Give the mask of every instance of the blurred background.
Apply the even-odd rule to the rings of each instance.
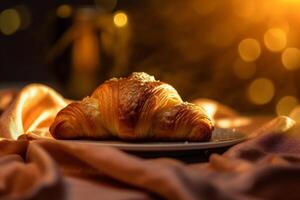
[[[33,82],[45,83],[55,88],[68,98],[79,99],[89,94],[103,81],[114,76],[125,76],[134,71],[144,71],[174,86],[186,101],[202,97],[213,99],[230,106],[243,113],[272,114],[287,114],[299,103],[300,93],[300,19],[300,0],[191,0],[187,1],[177,0],[149,0],[145,1],[133,0],[102,0],[44,1],[32,0],[28,1],[2,0],[0,7],[0,87],[22,85]]]

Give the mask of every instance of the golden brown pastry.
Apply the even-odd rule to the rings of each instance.
[[[112,79],[99,86],[90,97],[86,97],[80,102],[72,103],[63,109],[58,113],[54,122],[50,127],[50,131],[53,137],[60,139],[87,138],[94,139],[101,139],[116,138],[128,140],[134,140],[191,141],[206,141],[210,139],[213,128],[212,122],[203,108],[189,103],[183,102],[176,90],[170,85],[156,80],[151,76],[145,73],[134,73],[127,78]]]

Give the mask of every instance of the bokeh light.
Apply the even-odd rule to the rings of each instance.
[[[286,35],[284,31],[278,28],[270,28],[264,35],[264,41],[267,48],[271,51],[276,52],[280,51],[284,49],[287,43],[287,40]]]
[[[270,29],[279,29],[284,32],[284,33],[286,36],[287,37],[288,32],[289,34],[290,29],[290,25],[288,21],[283,18],[273,18],[269,19],[269,20],[267,24],[269,30]]]
[[[282,62],[285,68],[289,70],[294,70],[299,68],[300,66],[300,50],[297,48],[287,48],[282,54],[281,59],[282,57]]]
[[[70,5],[64,4],[62,5],[61,5],[57,8],[56,12],[57,16],[63,18],[67,18],[71,16],[72,12],[72,7]]]
[[[16,32],[20,26],[21,22],[18,12],[14,9],[7,9],[2,12],[1,11],[0,18],[0,29],[2,33],[6,35],[10,35]]]
[[[254,39],[250,38],[248,38],[243,40],[242,40],[239,45],[238,49],[240,57],[245,61],[249,62],[252,61],[256,60],[260,55],[261,51],[260,45],[258,41]]]
[[[251,83],[248,89],[248,94],[249,98],[252,103],[260,105],[269,103],[272,99],[274,95],[275,91],[275,88],[273,83],[271,80],[264,78],[258,78]]]
[[[234,62],[233,69],[235,74],[238,78],[243,79],[250,79],[255,74],[256,70],[256,64],[253,62],[246,62],[240,59],[238,59]]]
[[[113,18],[114,24],[118,27],[123,27],[127,25],[128,18],[127,17],[126,13],[120,11],[116,13],[115,13]]]
[[[279,115],[289,115],[294,108],[298,105],[298,99],[296,97],[292,96],[284,96],[286,97],[282,97],[278,102],[276,106],[276,113]]]
[[[24,37],[28,38],[19,48],[25,48],[32,37],[47,42],[50,48],[46,48],[44,54],[53,49],[56,50],[52,57],[53,68],[58,69],[60,64],[60,58],[68,60],[67,55],[82,39],[78,39],[76,35],[80,32],[72,28],[80,28],[87,35],[95,35],[94,44],[99,46],[101,54],[97,53],[99,64],[99,81],[110,77],[104,77],[115,74],[127,74],[131,71],[138,70],[153,74],[174,85],[186,100],[204,96],[219,101],[245,113],[251,112],[286,113],[283,108],[282,98],[288,94],[300,98],[298,78],[300,69],[300,31],[297,27],[300,23],[300,0],[249,0],[245,1],[237,0],[230,0],[225,2],[217,0],[208,0],[175,1],[171,3],[156,1],[147,1],[139,3],[126,3],[115,0],[93,0],[88,8],[92,12],[87,12],[86,7],[71,1],[57,3],[55,8],[36,8],[29,3],[17,4],[9,10],[11,16],[9,20],[2,18],[7,10],[1,13],[6,7],[0,10],[0,33],[8,35],[18,33],[7,39],[16,40]],[[89,20],[85,27],[77,27],[78,23],[85,16]],[[78,58],[91,54],[78,51]],[[40,20],[38,15],[45,10],[45,15]],[[29,56],[24,56],[29,62],[33,62]],[[25,31],[19,31],[25,29],[31,24],[31,28]],[[55,17],[64,18],[53,22]],[[266,107],[256,106],[269,103]],[[260,81],[258,77],[268,77]],[[196,84],[189,84],[187,80],[190,80]],[[103,68],[106,73],[100,73]],[[61,40],[65,45],[60,46]],[[11,44],[16,47],[17,42]],[[88,45],[85,41],[81,45]],[[86,58],[85,63],[90,61]],[[38,36],[44,34],[42,38]]]

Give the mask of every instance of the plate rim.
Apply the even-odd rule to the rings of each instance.
[[[87,144],[99,146],[104,146],[117,148],[121,150],[130,151],[152,152],[163,151],[178,151],[197,150],[201,150],[218,148],[230,146],[234,145],[246,140],[247,138],[245,134],[240,132],[237,132],[239,134],[239,138],[230,138],[226,140],[213,141],[203,142],[189,142],[185,141],[179,142],[137,142],[133,143],[116,140],[107,140],[103,141],[99,140],[98,141],[94,140],[63,140],[67,142],[72,142],[80,144]],[[233,132],[236,132],[233,128],[229,130]]]
[[[142,142],[132,142],[117,140],[88,140],[66,139],[67,140],[61,139],[57,140],[57,141],[76,144],[81,144],[97,146],[102,147],[113,147],[122,150],[126,151],[145,152],[165,152],[169,151],[170,152],[180,151],[203,150],[208,150],[225,147],[229,147],[244,141],[248,139],[247,134],[244,133],[233,128],[215,128],[214,133],[217,139],[211,138],[211,141],[203,142],[174,141],[170,141]],[[55,138],[48,138],[42,137],[38,135],[35,135],[34,139],[47,139],[52,140]],[[228,131],[237,135],[231,137],[226,135]],[[221,138],[219,134],[218,136],[220,130],[221,132]]]
[[[209,149],[225,147],[235,145],[247,139],[245,138],[241,138],[239,139],[216,142],[212,142],[186,143],[184,142],[180,144],[176,143],[177,144],[171,143],[173,144],[145,144],[147,143],[140,144],[142,143],[136,144],[130,144],[119,142],[121,143],[108,142],[98,141],[76,140],[69,140],[65,142],[71,142],[83,144],[87,144],[99,146],[113,147],[117,148],[121,150],[132,151],[175,151],[194,150]]]

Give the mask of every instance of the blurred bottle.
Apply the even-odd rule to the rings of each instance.
[[[130,53],[129,43],[130,35],[130,30],[128,24],[121,27],[116,24],[114,20],[114,14],[95,7],[80,7],[73,10],[70,23],[66,27],[59,26],[64,19],[58,19],[56,28],[60,29],[53,45],[49,52],[48,57],[56,77],[60,83],[66,96],[72,98],[79,99],[90,94],[100,83],[109,78],[115,76],[120,76],[126,74],[128,70],[127,66]]]
[[[74,31],[73,36],[73,46],[71,50],[71,64],[72,68],[70,76],[70,80],[67,84],[67,87],[71,95],[75,97],[80,98],[81,96],[90,94],[97,85],[97,80],[99,72],[100,64],[100,43],[98,35],[96,34],[97,30],[93,22],[96,14],[94,10],[88,9],[80,9],[74,17],[73,27]]]

